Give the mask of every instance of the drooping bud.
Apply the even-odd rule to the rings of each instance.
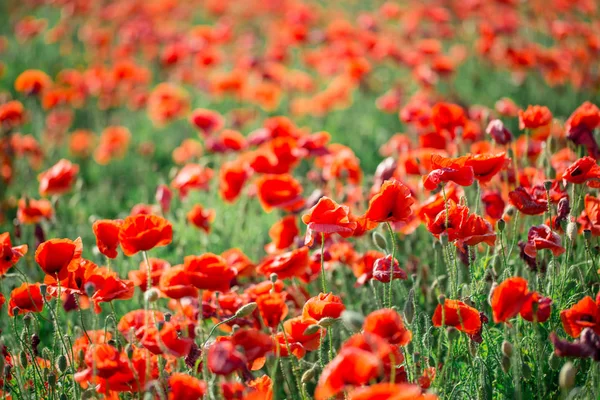
[[[375,230],[372,234],[372,240],[375,245],[380,249],[383,251],[387,251],[387,242],[384,236],[380,233],[376,231]]]
[[[327,328],[333,325],[337,322],[337,319],[336,318],[328,317],[324,317],[318,321],[318,325],[321,327]]]
[[[235,314],[236,318],[243,318],[253,313],[254,311],[257,307],[257,303],[255,302],[251,302],[239,308]]]
[[[499,219],[497,222],[497,227],[499,232],[503,232],[505,230],[506,224],[505,220],[503,219]]]
[[[347,328],[353,332],[361,331],[364,320],[364,316],[357,312],[348,310],[342,311],[341,318],[343,323]]]
[[[503,354],[501,361],[501,367],[504,373],[508,373],[508,372],[510,369],[511,363],[511,359],[508,357],[504,355]]]
[[[318,332],[321,328],[322,327],[316,324],[310,324],[305,330],[303,334],[303,335],[308,336],[312,335]]]

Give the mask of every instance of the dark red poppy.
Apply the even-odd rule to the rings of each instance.
[[[246,360],[243,354],[236,350],[235,345],[230,341],[216,341],[208,350],[207,360],[208,362],[208,367],[211,372],[218,375],[229,375],[237,370],[242,370],[246,368]]]
[[[522,213],[528,215],[540,215],[548,210],[548,200],[545,192],[541,193],[535,190],[525,188],[521,186],[508,193],[510,203]]]
[[[520,312],[521,317],[526,320],[532,322],[537,322],[541,323],[546,322],[549,318],[551,314],[551,310],[552,300],[547,297],[542,297],[538,292],[533,292],[529,298],[523,305]]]
[[[494,191],[487,191],[482,194],[481,199],[482,203],[483,203],[486,215],[493,220],[497,220],[501,219],[504,213],[505,207],[505,202],[502,197],[501,193]]]
[[[375,280],[385,283],[389,283],[391,279],[395,280],[397,279],[406,280],[408,277],[407,272],[400,268],[398,260],[394,259],[393,267],[391,266],[392,262],[392,257],[393,256],[389,255],[375,260],[372,273]]]
[[[530,228],[528,235],[528,241],[524,249],[525,254],[533,258],[534,258],[539,250],[547,249],[551,250],[554,256],[558,256],[562,254],[566,251],[564,247],[561,246],[561,236],[554,232],[546,225],[538,225]]]

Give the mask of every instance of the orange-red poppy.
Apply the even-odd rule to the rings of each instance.
[[[240,249],[236,248],[232,248],[221,253],[221,256],[226,262],[230,267],[237,271],[237,277],[252,276],[255,270],[255,265]]]
[[[244,161],[238,160],[223,163],[219,172],[219,193],[226,202],[233,202],[238,198],[245,183],[250,175],[249,169]]]
[[[527,287],[528,284],[526,280],[520,277],[511,277],[499,284],[493,291],[491,299],[491,305],[493,313],[493,318],[495,323],[505,322],[518,314],[532,295],[529,291]]]
[[[213,110],[203,109],[199,108],[192,111],[189,118],[190,123],[202,133],[203,135],[208,136],[214,132],[218,131],[222,129],[224,125],[224,120],[223,116],[219,113]]]
[[[470,335],[475,335],[480,331],[482,326],[479,311],[474,308],[469,306],[462,301],[446,299],[443,306],[439,303],[432,318],[433,325],[437,327],[444,326],[450,326],[454,327],[458,330],[466,333]]]
[[[350,400],[435,400],[439,397],[433,394],[423,393],[420,386],[408,383],[392,383],[384,382],[382,383],[378,383],[353,390],[349,393],[348,398]]]
[[[23,104],[21,102],[13,100],[0,105],[0,126],[3,130],[7,131],[11,131],[26,122],[26,115]]]
[[[542,297],[538,292],[533,292],[532,294],[522,307],[520,311],[521,317],[526,320],[532,322],[537,322],[541,323],[545,322],[550,318],[552,301],[549,297]]]
[[[331,293],[321,293],[316,296],[309,299],[303,306],[302,317],[305,320],[314,320],[318,321],[325,317],[332,318],[339,318],[341,314],[345,309],[345,307],[339,296],[336,296]]]
[[[309,266],[309,256],[308,254],[309,248],[305,246],[286,253],[274,256],[269,256],[262,261],[257,267],[257,272],[267,277],[269,277],[272,273],[276,273],[280,279],[283,279],[301,276]]]
[[[52,239],[42,243],[38,247],[35,254],[35,260],[45,273],[52,276],[65,274],[68,271],[73,271],[77,269],[80,261],[83,249],[81,238],[78,238],[74,241],[67,239]]]
[[[299,182],[289,174],[281,175],[266,175],[258,179],[256,183],[257,189],[257,194],[260,202],[264,210],[269,212],[274,208],[281,208],[288,211],[296,211],[304,205],[304,200],[301,196],[303,189]]]
[[[127,217],[124,221],[119,232],[119,241],[125,255],[131,256],[140,251],[147,251],[155,247],[165,246],[171,243],[172,239],[172,226],[170,222],[161,217],[153,215],[138,215]]]
[[[52,80],[47,74],[42,71],[33,69],[30,69],[23,72],[16,78],[15,83],[15,91],[23,93],[27,95],[36,95],[42,92],[48,88],[52,85]]]
[[[265,325],[275,330],[281,321],[282,322],[287,315],[289,310],[283,294],[275,292],[261,295],[256,299],[259,311]]]
[[[519,110],[519,129],[534,129],[547,126],[551,123],[552,119],[552,114],[548,108],[544,106],[537,105],[533,106],[530,105],[526,110]]]
[[[364,332],[368,332],[383,338],[391,344],[395,344],[401,346],[406,346],[412,340],[412,332],[406,328],[401,316],[393,309],[386,308],[371,312],[370,314],[366,316],[363,325]]]
[[[170,375],[168,382],[170,390],[168,391],[169,400],[175,400],[183,398],[191,400],[201,400],[207,391],[207,386],[205,382],[187,374],[175,372]]]
[[[600,236],[600,198],[596,197],[586,194],[584,201],[584,209],[580,217],[578,218],[578,222],[582,225],[583,229],[587,229],[590,230],[593,236]]]
[[[302,216],[302,221],[307,225],[307,229],[305,237],[305,244],[309,246],[314,242],[314,238],[316,234],[330,234],[337,233],[344,237],[348,237],[352,235],[358,223],[349,220],[349,207],[337,204],[328,197],[322,197],[307,213]]]
[[[25,282],[11,292],[8,305],[8,316],[14,316],[17,312],[17,315],[29,312],[33,312],[36,313],[42,311],[44,303],[41,292],[40,285],[39,283],[31,284]]]
[[[200,256],[187,256],[184,260],[184,268],[189,277],[190,283],[197,288],[201,290],[208,290],[225,292],[229,290],[232,281],[236,275],[236,271],[227,264],[225,260],[221,257],[212,253],[206,253]]]
[[[576,338],[580,336],[582,331],[586,328],[591,328],[598,334],[600,334],[600,305],[598,301],[594,301],[590,296],[586,296],[581,300],[570,308],[565,310],[561,311],[560,316],[565,332],[572,337]]]
[[[467,119],[464,110],[456,104],[440,102],[434,105],[431,110],[431,121],[436,129],[439,131],[446,131],[454,138],[457,129],[465,126]]]
[[[117,257],[117,249],[119,245],[119,234],[123,221],[121,220],[99,220],[93,223],[92,228],[95,236],[98,249],[102,254],[109,258],[113,259]]]
[[[589,186],[596,188],[600,186],[600,167],[592,157],[587,156],[577,160],[564,171],[562,178],[568,182],[575,184],[580,184],[588,182]]]
[[[0,277],[6,274],[8,270],[20,260],[27,253],[28,249],[28,245],[22,245],[13,247],[12,244],[9,232],[4,233],[0,234]]]
[[[96,313],[100,313],[101,311],[100,303],[106,302],[110,302],[114,300],[127,300],[133,298],[135,286],[132,281],[127,280],[123,280],[118,277],[117,273],[107,268],[98,268],[94,270],[92,275],[88,277],[87,284],[96,289],[90,299],[94,305],[94,309]]]
[[[164,295],[173,299],[180,299],[186,297],[191,297],[196,298],[198,295],[198,289],[192,285],[189,274],[188,274],[184,265],[177,265],[163,272],[159,281],[159,288]]]
[[[375,222],[407,222],[412,213],[411,207],[414,202],[409,188],[401,182],[394,180],[389,180],[384,182],[379,191],[370,201],[365,216],[368,220]]]
[[[199,164],[186,164],[177,174],[171,183],[172,188],[179,191],[180,197],[185,198],[190,190],[208,190],[208,185],[214,174],[213,170],[207,167],[205,167]]]
[[[131,138],[131,134],[129,130],[122,126],[109,126],[102,131],[99,144],[94,153],[94,157],[97,163],[104,165],[108,164],[113,158],[121,158],[126,154]]]
[[[426,190],[433,190],[437,188],[439,184],[451,181],[461,186],[469,186],[473,184],[474,180],[474,172],[472,166],[465,165],[466,158],[456,159],[447,158],[436,154],[431,156],[431,161],[433,170],[421,179]]]
[[[199,229],[203,230],[207,233],[210,233],[211,225],[214,220],[216,216],[216,212],[212,209],[204,209],[202,205],[196,204],[187,214],[187,220],[193,225]]]
[[[502,170],[506,165],[508,160],[506,157],[504,152],[496,154],[481,154],[469,155],[465,163],[466,166],[471,166],[473,169],[474,176],[479,182],[484,183],[488,182]]]
[[[297,223],[296,215],[289,215],[276,222],[269,230],[269,237],[273,241],[265,246],[265,250],[269,253],[275,253],[288,248],[293,245],[300,232]]]
[[[54,213],[52,205],[49,200],[43,199],[38,200],[27,198],[21,198],[18,203],[17,218],[21,224],[37,224],[43,219],[50,219]]]
[[[150,269],[151,287],[157,287],[163,274],[171,268],[170,262],[162,259],[149,257],[148,261],[150,265]],[[148,286],[148,268],[145,260],[140,263],[139,269],[129,271],[128,276],[131,281],[143,291],[146,291]]]
[[[306,351],[314,351],[318,349],[323,332],[321,329],[314,333],[307,335],[305,333],[307,328],[312,325],[317,323],[317,321],[313,319],[306,319],[302,316],[287,319],[283,324],[285,333],[287,336],[288,342],[300,343]]]
[[[519,186],[508,194],[510,203],[522,213],[528,215],[540,215],[547,211],[548,207],[548,201],[545,190],[538,190],[535,188],[526,188]]]

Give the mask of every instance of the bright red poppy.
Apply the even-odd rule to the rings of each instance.
[[[36,224],[45,219],[50,219],[54,213],[52,205],[49,200],[43,199],[38,200],[26,198],[21,198],[18,203],[17,218],[21,224]]]
[[[345,309],[345,307],[339,296],[336,296],[331,293],[320,293],[320,294],[309,299],[303,306],[302,317],[305,320],[314,320],[318,321],[325,317],[332,318],[339,318],[341,314]]]
[[[163,272],[159,281],[159,288],[164,295],[173,299],[180,299],[186,297],[191,297],[196,298],[198,295],[198,289],[192,285],[190,277],[185,268],[184,265],[177,265]]]
[[[22,245],[13,247],[12,244],[9,232],[4,233],[0,234],[0,277],[6,274],[8,270],[20,260],[27,253],[28,249],[28,245]]]
[[[366,316],[363,325],[364,332],[368,332],[383,338],[391,344],[396,344],[402,346],[406,346],[412,340],[412,332],[406,328],[400,314],[392,309],[381,309],[373,312]]]
[[[119,232],[119,241],[125,255],[131,256],[141,251],[148,251],[155,247],[160,247],[165,246],[171,243],[173,231],[171,223],[162,217],[154,215],[138,215],[127,217],[124,221]]]
[[[119,245],[119,234],[123,221],[121,220],[99,220],[94,223],[92,227],[96,240],[97,247],[102,254],[109,258],[113,259],[117,257],[117,249]]]
[[[297,218],[293,215],[289,215],[276,222],[269,230],[269,237],[273,241],[265,246],[265,250],[269,253],[275,253],[279,251],[284,250],[292,246],[300,233],[297,222]]]
[[[287,315],[289,310],[283,294],[275,292],[276,293],[268,293],[259,296],[256,300],[260,314],[266,326],[267,326],[274,330],[278,327],[279,323],[283,321]]]
[[[257,267],[257,272],[267,277],[269,277],[272,273],[276,273],[280,279],[284,279],[301,276],[306,271],[309,266],[309,256],[308,254],[309,248],[305,246],[302,247],[289,252],[274,256],[269,256],[262,261]]]
[[[226,292],[230,289],[231,283],[236,275],[236,271],[227,264],[225,260],[221,257],[212,253],[206,253],[200,256],[187,256],[184,260],[184,268],[189,277],[190,283],[197,288],[201,290],[206,290]]]
[[[17,313],[17,315],[29,312],[36,313],[42,311],[44,303],[41,292],[39,283],[31,284],[25,282],[11,292],[8,304],[8,315],[12,317]]]
[[[62,275],[69,271],[74,271],[78,267],[81,257],[83,249],[81,238],[78,238],[74,241],[67,239],[52,239],[42,243],[38,247],[35,254],[35,260],[45,273],[52,276]]]
[[[370,201],[365,216],[368,220],[379,223],[382,222],[407,222],[412,213],[411,207],[414,203],[410,190],[407,186],[400,182],[395,180],[389,180],[384,182],[378,192]]]
[[[582,331],[586,328],[591,328],[598,334],[600,334],[600,305],[598,301],[594,301],[590,296],[586,296],[581,300],[570,308],[565,310],[561,311],[560,316],[565,332],[572,337],[576,338],[580,336]]]
[[[170,375],[168,382],[170,390],[168,395],[169,400],[175,400],[183,398],[191,400],[201,400],[207,391],[207,386],[205,382],[187,374],[183,373],[174,373]]]
[[[592,157],[587,156],[577,160],[564,171],[562,178],[568,182],[575,184],[587,183],[592,187],[596,188],[600,186],[600,167]]]
[[[201,204],[196,204],[187,214],[187,220],[194,226],[206,232],[206,233],[210,233],[211,225],[214,220],[216,216],[216,212],[212,209],[205,209]]]
[[[301,196],[303,189],[299,182],[289,174],[282,175],[266,175],[258,179],[256,183],[258,198],[263,208],[266,212],[270,212],[274,208],[280,208],[289,211],[296,211],[304,205],[304,200]]]
[[[439,303],[432,318],[433,325],[437,327],[444,326],[450,326],[454,327],[458,330],[466,333],[470,335],[476,334],[480,331],[482,326],[479,311],[474,308],[469,306],[462,301],[446,299],[443,306]]]
[[[518,277],[513,277],[505,280],[494,289],[491,299],[491,305],[493,313],[493,318],[495,323],[505,322],[510,319],[519,314],[525,303],[528,302],[532,295],[527,288],[528,283],[525,279]]]
[[[314,239],[316,234],[330,234],[337,233],[344,237],[348,237],[352,235],[358,223],[350,221],[349,216],[349,207],[337,204],[328,197],[322,197],[307,213],[302,216],[302,221],[307,225],[307,229],[305,237],[305,244],[309,246],[313,245]]]
[[[435,190],[441,183],[445,183],[451,181],[461,186],[469,186],[473,184],[475,177],[473,167],[465,164],[466,158],[456,159],[447,158],[436,154],[431,156],[432,171],[421,179],[426,190]]]
[[[548,108],[544,106],[535,105],[535,106],[530,105],[526,110],[519,110],[519,129],[534,129],[547,126],[551,123],[552,119],[552,114]]]

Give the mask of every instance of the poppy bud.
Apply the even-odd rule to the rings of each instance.
[[[567,218],[570,213],[570,206],[568,197],[564,197],[559,200],[557,207],[557,218],[555,226],[555,228],[557,228],[561,225],[564,220],[565,222]]]
[[[235,324],[232,327],[232,333],[236,333],[240,328],[241,330],[241,327],[239,325]]]
[[[546,191],[550,191],[551,187],[552,189],[553,182],[550,180],[545,180],[543,183],[543,185]]]
[[[255,302],[251,302],[239,308],[235,314],[236,319],[237,318],[242,318],[252,314],[257,307],[257,303]]]
[[[46,294],[47,290],[47,285],[45,284],[41,284],[40,287],[40,291],[43,298]]]
[[[591,231],[590,229],[584,229],[583,231],[583,235],[586,241],[588,241],[590,240],[592,236]]]
[[[503,354],[501,361],[501,367],[504,373],[508,373],[508,372],[510,369],[511,363],[511,359],[508,357],[504,355]]]
[[[24,350],[19,353],[19,354],[21,365],[24,368],[26,368],[28,364],[28,360],[26,352]]]
[[[134,350],[131,344],[127,344],[125,348],[125,352],[127,356],[130,360],[132,359]]]
[[[505,214],[510,217],[514,216],[516,212],[516,208],[514,206],[510,205],[506,208]]]
[[[277,282],[278,278],[278,275],[275,273],[271,273],[270,276],[270,280],[273,284]]]
[[[577,234],[577,225],[575,222],[571,221],[570,221],[567,226],[566,234],[570,241],[574,242]]]
[[[513,353],[513,345],[509,342],[505,340],[502,344],[501,347],[502,354],[507,357],[512,357]]]
[[[59,400],[68,400],[67,395],[63,393],[62,393],[59,398]]]
[[[14,307],[13,310],[13,315],[15,315],[15,316],[19,314],[20,308],[18,307]]]
[[[523,363],[522,366],[522,374],[525,379],[530,379],[532,375],[531,367],[526,363]]]
[[[336,318],[328,317],[324,317],[318,321],[318,325],[322,327],[327,328],[335,324],[336,321],[337,323],[337,319]]]
[[[504,126],[503,122],[499,119],[495,119],[490,121],[487,127],[485,132],[492,137],[495,142],[501,145],[505,145],[511,142],[513,138],[512,133]]]
[[[503,219],[499,219],[497,222],[497,228],[499,232],[503,232],[505,230],[506,224],[505,220]]]
[[[171,313],[167,312],[165,312],[164,315],[164,319],[166,322],[170,322],[172,315]]]
[[[364,316],[362,314],[352,311],[346,310],[342,312],[341,317],[343,324],[349,329],[354,332],[361,331],[364,320]]]
[[[316,365],[315,365],[304,373],[301,378],[301,382],[305,384],[306,383],[310,383],[308,382],[312,381],[316,374],[317,369]]]
[[[54,373],[50,373],[47,378],[48,379],[48,383],[51,388],[55,388],[54,387],[56,383],[56,375]]]
[[[373,243],[383,251],[387,250],[387,242],[385,238],[381,233],[374,231],[372,235],[372,239]]]
[[[155,288],[150,288],[152,289],[147,290],[144,294],[145,301],[151,303],[156,301],[159,299],[160,295],[159,291]]]
[[[308,336],[312,335],[318,332],[321,328],[322,327],[316,324],[310,324],[305,330],[303,334],[303,335]]]
[[[95,285],[91,282],[87,282],[84,287],[86,295],[91,298],[94,294],[96,290],[96,289]]]
[[[407,300],[404,306],[404,316],[408,324],[412,324],[412,322],[414,318],[415,311],[414,302],[414,288],[411,288],[409,291]]]
[[[62,354],[58,357],[57,362],[57,366],[60,372],[63,373],[66,371],[67,367],[67,361],[66,357]]]
[[[568,390],[572,388],[575,384],[575,379],[577,370],[571,362],[566,362],[563,366],[560,371],[559,376],[559,386],[564,390]]]
[[[556,370],[558,370],[561,361],[559,357],[553,352],[550,356],[548,360],[548,363],[551,369]]]
[[[446,297],[446,296],[442,294],[438,296],[438,304],[444,305],[443,304],[445,303]]]

